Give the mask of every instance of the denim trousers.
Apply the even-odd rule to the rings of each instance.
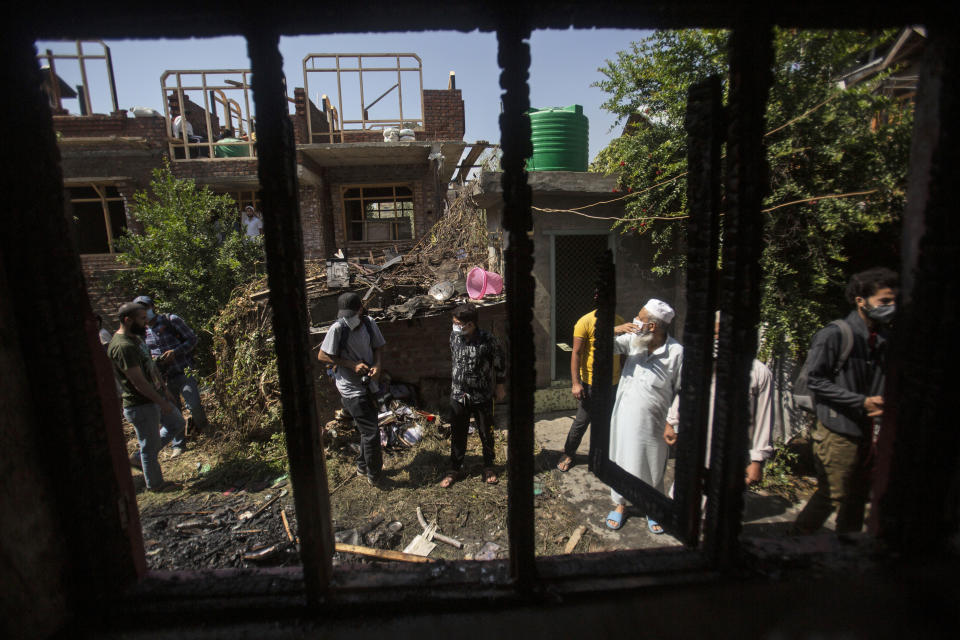
[[[180,412],[175,406],[169,414],[162,414],[159,405],[151,403],[124,408],[124,416],[134,427],[138,438],[141,462],[147,488],[152,489],[160,486],[163,482],[163,476],[158,457],[159,451],[171,441],[174,447],[184,447],[183,435],[185,423]]]
[[[190,411],[197,429],[201,431],[207,427],[207,418],[201,402],[198,384],[194,377],[181,374],[169,377],[167,383],[168,389],[176,401],[178,408],[182,410],[184,403]]]

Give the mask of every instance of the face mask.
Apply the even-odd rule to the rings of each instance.
[[[457,324],[453,324],[452,327],[452,332],[455,334],[459,335],[463,333],[463,328],[462,326]]]
[[[865,303],[864,308],[865,314],[871,319],[882,324],[889,323],[893,318],[895,314],[895,304],[884,305],[872,307]]]
[[[148,309],[146,313],[147,320],[150,321],[156,318],[156,315],[153,309]]]
[[[634,318],[633,323],[634,324],[640,327],[640,334],[647,334],[652,333],[649,327],[651,323],[645,323],[638,318]]]
[[[347,326],[352,330],[357,328],[361,324],[361,320],[358,314],[344,319]]]

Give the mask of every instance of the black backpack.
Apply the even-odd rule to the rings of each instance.
[[[336,356],[339,358],[346,348],[352,330],[347,327],[345,331],[341,331],[339,338]],[[374,334],[372,320],[367,316],[362,316],[362,326],[365,328],[372,343]],[[327,374],[332,377],[337,369],[337,365],[327,365]]]
[[[808,386],[808,375],[811,364],[808,357],[793,384],[792,394],[794,406],[815,414],[815,398]],[[834,367],[833,373],[834,379],[843,368],[852,351],[854,339],[851,327],[845,320],[839,319],[829,323],[840,328],[842,339],[840,355]]]

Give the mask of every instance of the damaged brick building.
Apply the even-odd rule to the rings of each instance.
[[[464,149],[465,107],[452,72],[446,89],[422,89],[421,60],[414,54],[343,55],[337,56],[336,83],[326,77],[327,85],[338,87],[351,62],[370,75],[392,73],[399,78],[393,92],[419,96],[414,114],[400,112],[392,119],[367,120],[372,104],[367,104],[359,120],[343,119],[333,101],[324,96],[319,108],[299,86],[288,99],[297,151],[298,196],[305,260],[323,260],[341,248],[348,256],[382,255],[382,250],[405,252],[430,229],[444,210],[447,185],[455,175]],[[126,230],[139,231],[132,209],[134,193],[147,189],[153,171],[169,159],[173,174],[232,197],[239,210],[249,204],[260,210],[256,149],[256,116],[251,106],[250,70],[167,70],[160,79],[166,114],[147,109],[96,114],[84,107],[81,114],[66,113],[56,96],[53,119],[63,166],[65,214],[73,224],[91,297],[109,325],[118,302],[129,292],[109,291],[110,272],[123,266],[116,263],[113,239]],[[386,142],[384,130],[409,127],[410,136]],[[402,86],[401,72],[415,72],[413,86]],[[87,50],[110,49],[100,41],[81,43]],[[308,61],[320,54],[308,56],[304,63],[304,85],[308,79]],[[52,62],[57,56],[48,52],[39,57]],[[179,127],[179,119],[184,113],[187,126]],[[186,138],[187,127],[196,137]]]

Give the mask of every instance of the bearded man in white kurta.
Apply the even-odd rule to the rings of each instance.
[[[615,327],[615,353],[628,355],[623,368],[611,419],[609,455],[611,461],[657,490],[664,492],[664,478],[670,445],[676,441],[676,435],[668,419],[668,412],[678,397],[684,348],[666,331],[675,314],[673,309],[663,301],[651,299],[644,305],[633,322]],[[611,497],[616,508],[607,515],[607,527],[618,530],[623,522],[625,498],[611,489]],[[648,528],[653,534],[663,533],[662,526],[648,518]]]

